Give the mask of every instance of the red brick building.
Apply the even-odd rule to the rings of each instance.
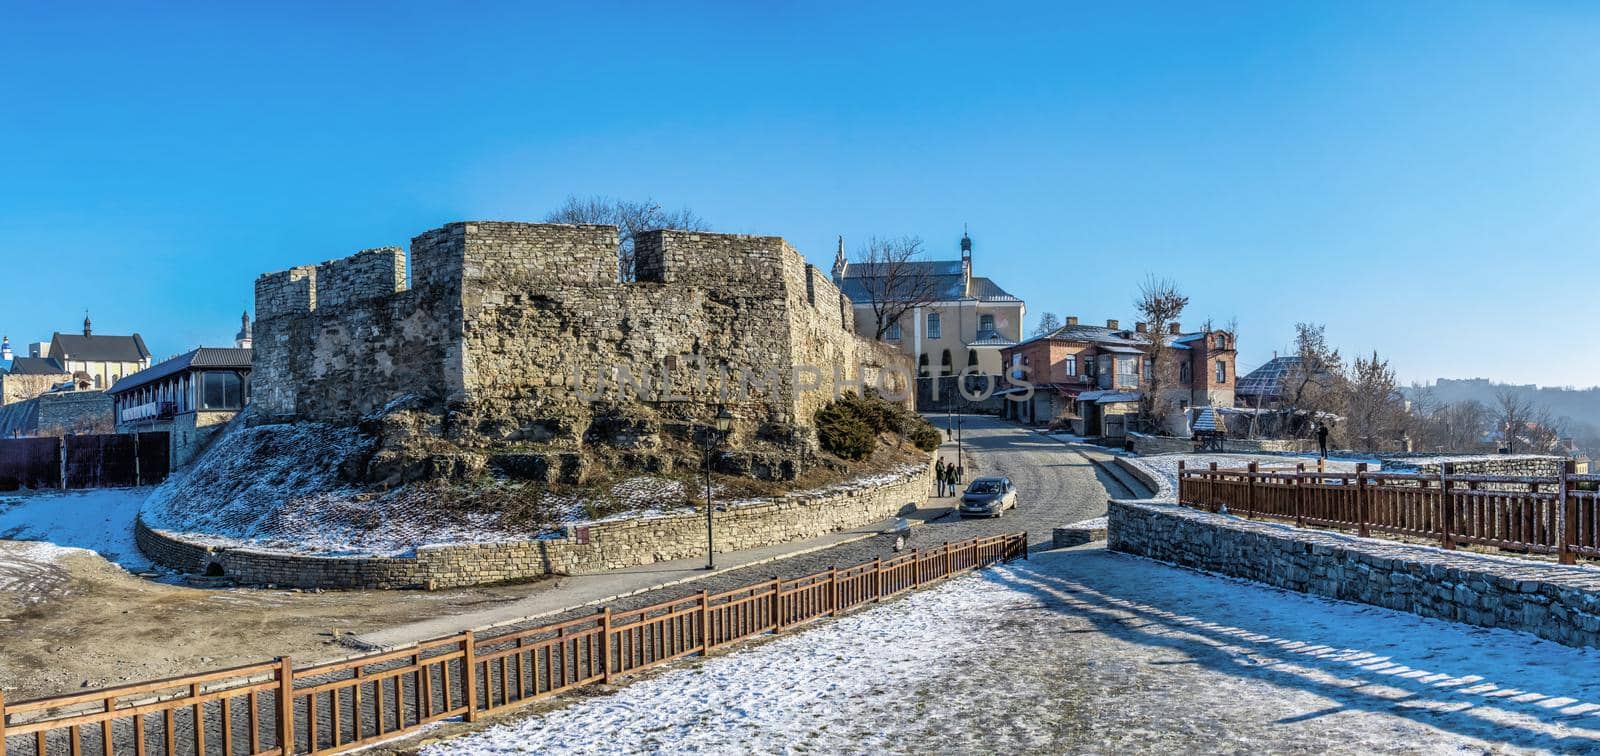
[[[1002,350],[1012,397],[1026,394],[1022,381],[1033,384],[1033,395],[1025,401],[1006,401],[1005,416],[1033,424],[1055,424],[1081,436],[1123,436],[1151,379],[1147,356],[1152,336],[1143,322],[1124,330],[1118,320],[1108,320],[1105,326],[1081,325],[1076,317],[1069,317],[1061,328]],[[1179,324],[1173,324],[1163,338],[1178,361],[1177,385],[1164,392],[1179,407],[1234,406],[1236,346],[1231,332],[1211,330],[1183,333]]]

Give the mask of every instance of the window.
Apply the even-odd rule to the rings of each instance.
[[[1222,334],[1217,334],[1215,338],[1215,348],[1220,349],[1227,349],[1227,343],[1226,336]]]
[[[1064,371],[1067,376],[1077,376],[1077,355],[1066,355],[1063,363]]]
[[[970,367],[977,367],[979,364],[979,359],[976,350],[968,349],[968,356],[967,365]]]
[[[995,331],[995,317],[991,314],[980,315],[979,328],[979,335],[988,334],[993,335]]]
[[[1223,360],[1217,360],[1215,364],[1216,376],[1216,383],[1221,384],[1227,383],[1227,363]]]
[[[928,338],[933,339],[937,339],[941,338],[941,322],[940,314],[936,313],[930,313],[927,317],[927,328]]]
[[[1118,356],[1115,360],[1115,379],[1117,387],[1136,387],[1138,383],[1138,368],[1135,358],[1131,356]]]
[[[951,352],[948,348],[942,351],[941,370],[941,374],[947,374],[953,372],[952,365],[953,365]]]
[[[901,328],[897,319],[889,324],[885,331],[884,335],[887,340],[897,341],[902,338],[901,333]]]
[[[1190,363],[1186,362],[1182,362],[1179,366],[1179,377],[1180,383],[1187,385],[1192,382],[1192,369]]]
[[[243,399],[243,381],[237,373],[227,372],[208,372],[203,374],[202,391],[202,408],[210,410],[229,409],[238,409],[242,407]]]

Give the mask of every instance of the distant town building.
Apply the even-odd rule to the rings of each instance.
[[[1076,317],[1068,317],[1062,328],[1003,349],[1008,379],[1022,378],[1033,385],[1033,395],[1026,401],[1005,401],[1004,415],[1027,423],[1056,425],[1083,436],[1118,437],[1125,435],[1152,377],[1146,354],[1155,335],[1148,332],[1146,324],[1137,322],[1132,330],[1122,328],[1118,320],[1108,320],[1105,326],[1081,325]],[[1176,322],[1161,336],[1177,359],[1176,384],[1163,393],[1182,410],[1197,407],[1232,407],[1235,400],[1236,345],[1231,332],[1212,330],[1184,333]],[[1019,385],[1009,391],[1015,396],[1026,392]]]
[[[219,348],[201,347],[120,379],[108,392],[112,398],[117,432],[168,431],[171,439],[171,466],[178,467],[186,464],[204,448],[214,434],[248,404],[252,350],[247,348]]]
[[[94,389],[105,389],[124,377],[149,367],[151,355],[138,332],[129,336],[93,335],[90,318],[85,316],[82,335],[56,332],[53,336],[46,355],[74,378],[85,381]]]
[[[955,377],[965,371],[991,377],[998,385],[1005,367],[1000,350],[1016,344],[1021,338],[1026,304],[989,278],[973,275],[973,241],[965,232],[960,241],[960,259],[908,262],[909,275],[932,280],[935,293],[932,300],[912,308],[907,314],[890,325],[882,338],[910,356],[917,367],[919,406],[930,407],[933,376]],[[882,272],[870,264],[851,263],[845,255],[842,239],[832,271],[834,281],[853,303],[856,333],[869,338],[876,336],[877,324],[872,304],[875,296],[882,297],[891,287],[877,284]],[[957,395],[953,380],[938,387],[942,399]]]
[[[253,345],[253,329],[248,312],[241,313],[241,329],[236,335],[234,342],[234,347],[238,349],[251,349]]]
[[[1295,373],[1302,362],[1300,356],[1278,356],[1239,379],[1236,389],[1236,397],[1239,404],[1244,407],[1269,409],[1277,407],[1282,397],[1285,380]]]

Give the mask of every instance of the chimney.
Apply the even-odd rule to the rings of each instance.
[[[1136,322],[1136,332],[1142,334],[1147,332],[1147,324],[1144,322]]]
[[[1115,319],[1108,319],[1106,322],[1106,326],[1108,329],[1115,330],[1119,328],[1119,321]]]
[[[1065,320],[1065,325],[1070,326],[1077,326],[1079,323],[1079,318],[1076,316],[1068,316]]]
[[[1169,333],[1172,335],[1181,335],[1181,324],[1176,322],[1169,324]]]

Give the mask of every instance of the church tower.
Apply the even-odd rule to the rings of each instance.
[[[841,283],[848,268],[848,264],[842,235],[838,237],[838,244],[836,256],[832,269],[832,279],[836,285]]]
[[[972,242],[964,224],[963,236],[960,242],[961,258],[963,274],[964,284],[969,283],[972,275]]]
[[[235,348],[247,349],[252,348],[253,342],[253,329],[247,311],[241,314],[241,328],[236,335],[235,342]]]

